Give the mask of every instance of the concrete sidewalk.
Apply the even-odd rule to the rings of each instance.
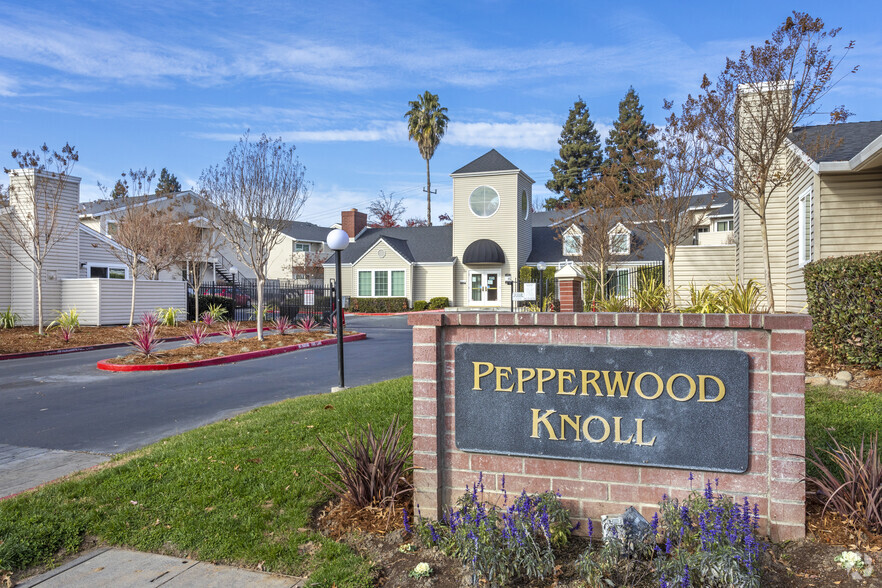
[[[92,551],[60,567],[30,579],[18,586],[22,587],[57,588],[124,588],[164,586],[170,588],[196,587],[203,588],[257,587],[274,588],[300,588],[305,585],[305,578],[278,575],[166,556],[118,549],[105,548]]]
[[[107,456],[98,454],[17,446],[0,444],[0,499],[19,493],[81,470],[94,466],[109,460]]]

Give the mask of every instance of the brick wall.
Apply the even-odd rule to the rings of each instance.
[[[731,349],[745,350],[750,358],[750,467],[744,474],[694,472],[693,488],[701,490],[707,480],[719,479],[719,490],[740,499],[745,496],[759,505],[764,527],[775,541],[804,537],[804,379],[805,332],[812,325],[808,315],[757,315],[616,313],[454,313],[410,315],[413,327],[414,425],[415,500],[424,516],[435,517],[442,505],[450,505],[482,471],[486,493],[500,493],[503,474],[508,492],[559,491],[574,520],[597,522],[602,514],[619,513],[633,504],[649,519],[664,493],[675,497],[689,494],[688,472],[682,470],[461,452],[455,446],[454,379],[454,351],[458,343],[548,344]]]

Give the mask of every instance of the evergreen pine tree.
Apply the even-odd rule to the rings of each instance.
[[[619,164],[621,171],[621,177],[620,184],[622,192],[632,200],[640,196],[634,192],[633,182],[629,176],[629,166],[635,163],[634,153],[645,151],[650,158],[656,158],[658,154],[657,144],[652,138],[654,127],[646,122],[643,116],[643,107],[640,103],[638,95],[631,86],[619,105],[619,117],[615,122],[606,141],[606,147],[607,165]]]
[[[126,197],[128,190],[126,184],[121,180],[117,180],[111,193],[111,198],[115,200],[117,199]]]
[[[169,173],[167,169],[163,168],[161,171],[158,183],[155,192],[156,195],[171,194],[181,191],[181,186],[174,174]]]
[[[560,209],[570,204],[572,196],[578,195],[584,192],[591,178],[595,176],[603,162],[603,153],[598,132],[590,119],[589,110],[584,101],[579,97],[570,110],[558,141],[560,146],[559,157],[551,167],[552,177],[546,184],[546,188],[562,196],[558,198],[548,198],[545,203],[546,209]]]

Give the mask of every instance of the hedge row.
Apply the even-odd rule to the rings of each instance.
[[[809,311],[813,319],[813,339],[816,344],[828,350],[840,361],[878,368],[882,368],[882,251],[860,255],[823,259],[806,265],[804,275]]]
[[[351,297],[349,310],[354,312],[371,313],[390,313],[408,311],[408,299],[404,297],[366,298]]]

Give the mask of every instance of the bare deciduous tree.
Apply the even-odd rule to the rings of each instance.
[[[283,271],[290,271],[293,277],[300,275],[305,275],[307,280],[321,280],[323,277],[324,269],[323,264],[328,259],[328,254],[321,251],[313,251],[309,252],[293,252],[291,256],[291,262],[282,266]]]
[[[253,142],[247,133],[228,154],[224,163],[207,169],[201,175],[200,181],[202,196],[213,205],[206,209],[213,226],[225,237],[256,276],[258,301],[256,310],[258,339],[263,340],[264,287],[271,250],[284,239],[282,231],[290,221],[295,219],[308,196],[308,187],[304,178],[305,170],[295,155],[295,147],[284,144],[281,139],[271,140],[265,135]]]
[[[194,293],[195,303],[195,319],[199,320],[199,290],[206,276],[212,269],[211,260],[215,255],[220,245],[220,235],[209,227],[202,227],[194,222],[185,222],[180,225],[178,232],[179,242],[179,259],[184,265],[187,283]]]
[[[639,205],[634,208],[635,219],[642,222],[642,228],[665,252],[665,278],[669,304],[675,305],[674,268],[676,248],[693,235],[696,228],[703,220],[712,203],[710,199],[700,204],[695,194],[702,187],[705,168],[709,163],[710,149],[697,135],[684,129],[675,113],[671,112],[666,121],[666,127],[655,133],[654,141],[658,154],[645,154],[641,151],[636,154],[630,165],[634,168],[630,176],[635,195],[639,200]],[[664,107],[670,111],[674,105],[667,101]]]
[[[569,204],[560,220],[570,219],[564,225],[578,229],[576,233],[567,233],[565,228],[557,237],[574,251],[575,255],[569,256],[578,266],[594,290],[593,299],[606,300],[607,270],[616,256],[611,247],[611,232],[619,223],[627,219],[630,213],[632,202],[629,194],[621,189],[620,168],[615,164],[604,169],[587,184],[584,192],[578,195],[566,194]],[[632,243],[631,251],[635,251],[636,244]],[[568,234],[572,240],[567,244]]]
[[[708,182],[717,191],[726,192],[759,219],[764,258],[764,275],[770,312],[774,312],[774,304],[767,224],[767,212],[771,198],[777,197],[777,190],[787,185],[800,161],[785,151],[794,128],[805,124],[821,113],[820,102],[837,82],[833,75],[841,60],[834,57],[830,43],[841,29],[826,29],[822,20],[797,11],[773,32],[770,39],[741,53],[737,60],[728,59],[725,68],[714,83],[705,75],[699,96],[688,98],[684,106],[684,121],[715,149],[707,175]],[[844,122],[849,114],[842,106],[830,112],[830,123]],[[829,147],[833,136],[815,143],[812,149],[819,151]],[[846,52],[852,48],[853,42],[845,46]]]
[[[37,293],[37,321],[39,334],[44,334],[43,303],[43,283],[45,263],[56,247],[77,229],[76,201],[71,204],[66,203],[65,191],[70,181],[70,174],[79,157],[76,148],[67,144],[59,151],[51,151],[44,143],[39,149],[28,151],[13,150],[11,154],[19,169],[4,169],[10,176],[7,213],[0,221],[0,250],[34,275]]]
[[[381,228],[396,227],[400,226],[400,220],[405,211],[402,198],[396,199],[390,195],[386,195],[381,189],[379,196],[370,202],[368,211],[372,218],[368,225],[373,228]]]

